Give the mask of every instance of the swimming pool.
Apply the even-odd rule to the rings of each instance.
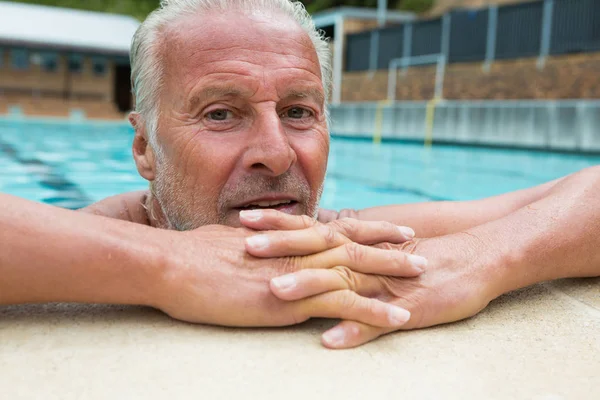
[[[479,198],[536,185],[596,164],[600,164],[600,156],[586,156],[478,148],[441,146],[428,149],[416,144],[384,143],[378,146],[366,141],[345,139],[333,137],[327,178],[321,207],[330,208],[361,208],[379,205],[434,200],[459,200]],[[103,124],[36,121],[0,120],[0,192],[70,208],[78,208],[112,195],[128,191],[146,189],[148,184],[137,174],[131,154],[132,129],[123,123]]]

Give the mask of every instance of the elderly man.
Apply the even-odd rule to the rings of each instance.
[[[302,7],[284,0],[170,0],[146,20],[134,38],[132,55],[133,79],[137,107],[130,120],[136,131],[132,152],[139,172],[150,184],[151,192],[126,194],[111,198],[76,213],[3,196],[0,212],[0,304],[57,301],[101,302],[150,305],[186,321],[238,326],[289,325],[314,317],[340,318],[344,321],[323,335],[323,343],[330,348],[352,348],[393,330],[418,328],[459,320],[476,314],[500,294],[545,280],[600,275],[600,170],[596,167],[536,188],[474,202],[401,205],[358,211],[321,211],[317,222],[318,202],[324,180],[329,142],[325,102],[329,87],[328,50]]]

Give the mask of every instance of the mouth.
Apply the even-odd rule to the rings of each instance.
[[[247,202],[233,208],[239,211],[261,209],[274,209],[283,212],[289,213],[293,213],[295,209],[299,206],[299,202],[296,200],[288,198],[261,198],[263,199],[258,199]]]

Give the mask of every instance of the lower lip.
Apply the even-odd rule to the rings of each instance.
[[[237,211],[248,210],[260,210],[273,209],[287,214],[298,215],[299,215],[300,208],[300,204],[297,202],[293,202],[291,203],[283,204],[276,206],[269,207],[243,208],[238,208]]]

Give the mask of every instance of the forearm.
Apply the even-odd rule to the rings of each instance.
[[[451,201],[395,205],[371,208],[358,211],[350,210],[343,210],[338,214],[331,215],[328,219],[336,219],[348,217],[364,220],[378,221],[382,220],[405,226],[409,226],[414,229],[418,237],[426,238],[446,235],[463,231],[482,224],[504,217],[514,211],[540,199],[561,180],[557,180],[532,188],[481,200],[457,202],[449,202]],[[321,222],[327,222],[320,217]]]
[[[56,302],[78,302],[134,304],[148,304],[155,276],[158,257],[154,249],[151,229],[143,226],[61,209],[0,194],[0,304]]]
[[[146,208],[146,203],[149,193],[148,191],[139,191],[135,192],[129,192],[109,197],[82,209],[79,212],[102,216],[109,218],[132,222],[144,225],[151,225]]]
[[[551,188],[544,197],[498,220],[470,229],[464,232],[480,242],[481,256],[491,261],[490,277],[497,275],[496,285],[497,295],[539,282],[563,278],[600,276],[600,196],[600,169],[596,167],[570,176]]]

